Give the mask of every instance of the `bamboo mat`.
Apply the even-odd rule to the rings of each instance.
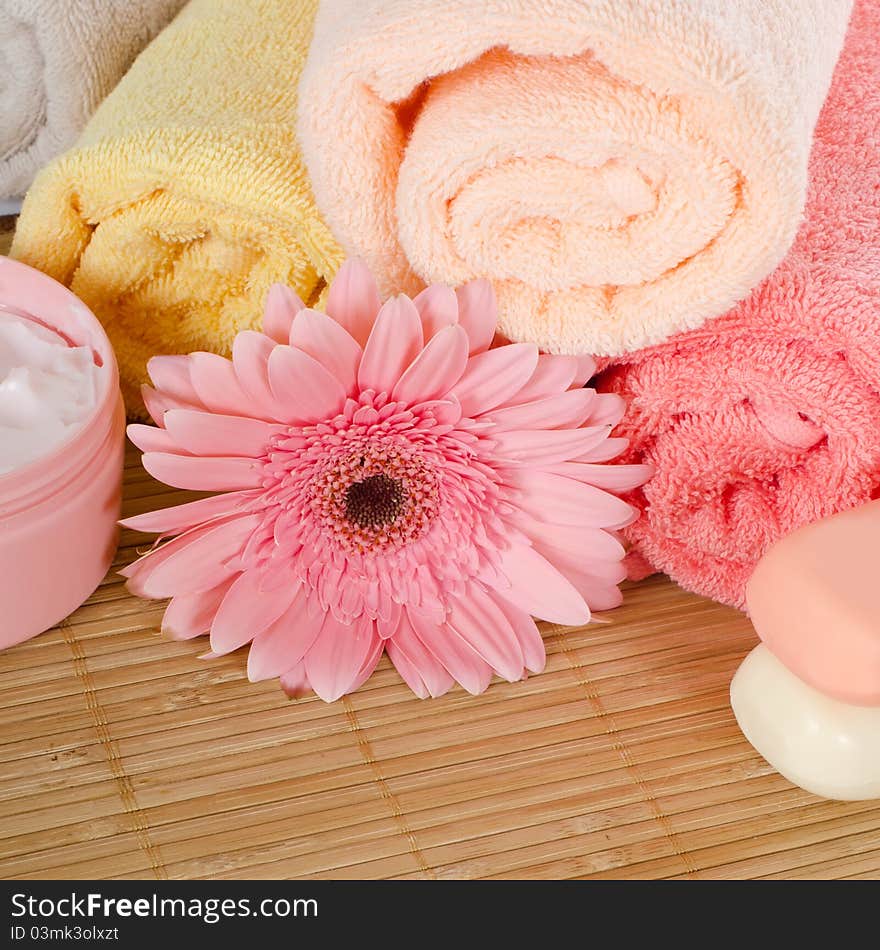
[[[747,621],[736,612],[684,593],[659,576],[628,589],[624,607],[607,615],[608,623],[577,630],[546,626],[547,671],[520,684],[497,683],[476,699],[458,689],[438,701],[415,700],[385,659],[365,688],[329,707],[315,698],[289,702],[274,683],[248,684],[244,651],[214,661],[199,661],[204,642],[170,643],[157,633],[163,605],[138,602],[112,572],[86,604],[59,627],[0,656],[0,878],[627,878],[880,877],[880,806],[824,802],[790,786],[745,743],[728,708],[728,680],[756,639]],[[133,450],[127,455],[125,512],[131,514],[182,500],[144,473]],[[114,569],[131,561],[145,538],[125,531]]]

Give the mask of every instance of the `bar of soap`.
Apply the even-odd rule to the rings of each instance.
[[[880,707],[850,705],[828,697],[797,678],[762,643],[746,657],[732,680],[730,691],[732,708],[742,731],[753,746],[774,768],[795,785],[824,798],[843,800],[861,800],[880,798]]]
[[[796,530],[771,547],[755,568],[746,588],[746,606],[759,637],[794,674],[817,689],[844,702],[865,705],[880,705],[880,501],[873,501]]]

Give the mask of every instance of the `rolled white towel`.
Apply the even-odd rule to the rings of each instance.
[[[185,0],[3,0],[0,18],[0,199],[23,195],[41,166],[73,143],[102,99],[117,83],[138,54],[184,5]]]

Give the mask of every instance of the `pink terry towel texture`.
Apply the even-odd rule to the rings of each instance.
[[[758,559],[772,542],[799,526],[877,497],[880,484],[880,0],[858,0],[833,85],[817,126],[805,219],[786,261],[743,304],[700,329],[629,357],[606,370],[600,384],[631,401],[622,434],[632,437],[631,460],[653,463],[657,473],[635,499],[645,513],[628,532],[635,549],[633,573],[663,570],[690,590],[742,607],[745,583]]]
[[[499,301],[501,328],[511,339],[533,341],[550,352],[616,354],[661,341],[676,331],[694,328],[738,302],[783,259],[795,235],[803,207],[811,137],[843,39],[852,0],[322,0],[300,89],[299,134],[319,209],[347,251],[364,257],[387,292],[418,290],[426,281],[459,284],[477,276],[492,278]]]

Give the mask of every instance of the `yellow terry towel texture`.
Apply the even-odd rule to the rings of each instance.
[[[227,352],[237,331],[259,325],[266,291],[275,280],[289,283],[307,300],[316,296],[340,262],[342,254],[315,209],[296,139],[297,85],[311,35],[317,0],[193,0],[147,49],[91,119],[76,148],[44,168],[27,195],[11,254],[68,285],[102,320],[117,351],[128,412],[142,413],[138,387],[145,378],[145,361],[154,354],[203,350]]]

